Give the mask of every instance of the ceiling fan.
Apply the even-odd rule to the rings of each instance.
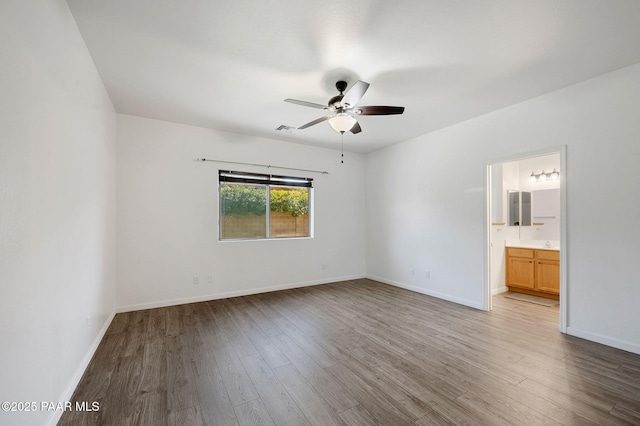
[[[328,111],[330,114],[319,118],[296,128],[301,130],[325,121],[329,121],[329,123],[334,130],[343,134],[347,131],[351,131],[354,135],[362,131],[357,119],[352,115],[387,115],[402,114],[404,111],[404,107],[392,106],[356,106],[371,84],[358,80],[346,93],[342,93],[347,89],[347,82],[341,80],[336,83],[336,88],[340,94],[331,98],[328,102],[327,106],[320,104],[288,98],[284,101],[300,105]]]

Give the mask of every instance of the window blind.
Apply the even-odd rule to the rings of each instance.
[[[283,176],[262,174],[251,173],[223,170],[219,170],[219,182],[234,183],[254,184],[276,186],[300,187],[313,188],[313,178]]]

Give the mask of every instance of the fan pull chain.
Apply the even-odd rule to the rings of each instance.
[[[341,132],[341,163],[344,163],[344,132]]]

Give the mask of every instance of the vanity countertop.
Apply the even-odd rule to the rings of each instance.
[[[545,242],[536,242],[530,241],[522,242],[510,241],[505,244],[506,247],[523,248],[535,249],[542,250],[554,250],[559,251],[561,247],[557,244],[548,244]]]

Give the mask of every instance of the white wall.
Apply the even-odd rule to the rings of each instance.
[[[491,253],[490,259],[491,265],[491,286],[492,294],[496,294],[508,291],[506,284],[506,252],[505,245],[508,240],[519,240],[519,235],[520,227],[501,225],[491,225],[490,245]]]
[[[560,189],[548,189],[544,190],[536,190],[531,192],[532,196],[532,217],[534,222],[544,224],[540,226],[532,226],[533,229],[539,229],[539,237],[536,239],[547,240],[555,240],[559,241],[561,237],[560,232],[560,217],[561,213],[560,209],[561,199]]]
[[[70,397],[108,321],[115,310],[115,125],[115,112],[65,2],[4,0],[0,6],[0,196],[0,401],[64,401]],[[56,421],[61,412],[16,413],[0,411],[0,424],[40,425]],[[87,315],[91,317],[89,330],[85,325]]]
[[[499,168],[501,172],[499,177],[500,179],[492,189],[492,209],[500,209],[499,213],[493,222],[506,224],[502,225],[491,225],[490,236],[491,288],[492,294],[497,294],[509,290],[505,285],[506,275],[505,240],[518,239],[520,234],[520,227],[511,226],[507,226],[508,220],[508,190],[519,190],[520,186],[519,174],[520,174],[518,162],[506,162],[492,165],[492,169]]]
[[[485,163],[501,158],[567,144],[567,170],[561,171],[567,185],[567,210],[568,244],[566,248],[568,273],[568,333],[640,353],[640,310],[636,307],[640,296],[636,267],[640,254],[640,226],[636,223],[640,213],[640,199],[635,196],[640,180],[640,168],[636,165],[640,159],[640,122],[637,116],[640,109],[640,65],[635,65],[472,120],[367,155],[367,275],[476,307],[482,307],[485,275]],[[411,267],[431,270],[431,279],[425,279],[420,274],[408,275]]]
[[[340,151],[330,150],[118,114],[118,304],[120,311],[262,291],[365,276],[365,245],[364,206],[365,195],[364,158],[359,154],[345,154],[345,164],[340,164]],[[314,177],[314,202],[315,237],[311,239],[223,242],[218,241],[218,226],[217,174],[220,169]],[[251,166],[196,162],[197,157],[330,171],[329,175],[261,168]],[[206,283],[207,274],[214,274],[214,284]],[[200,285],[193,285],[193,276],[200,276]]]

